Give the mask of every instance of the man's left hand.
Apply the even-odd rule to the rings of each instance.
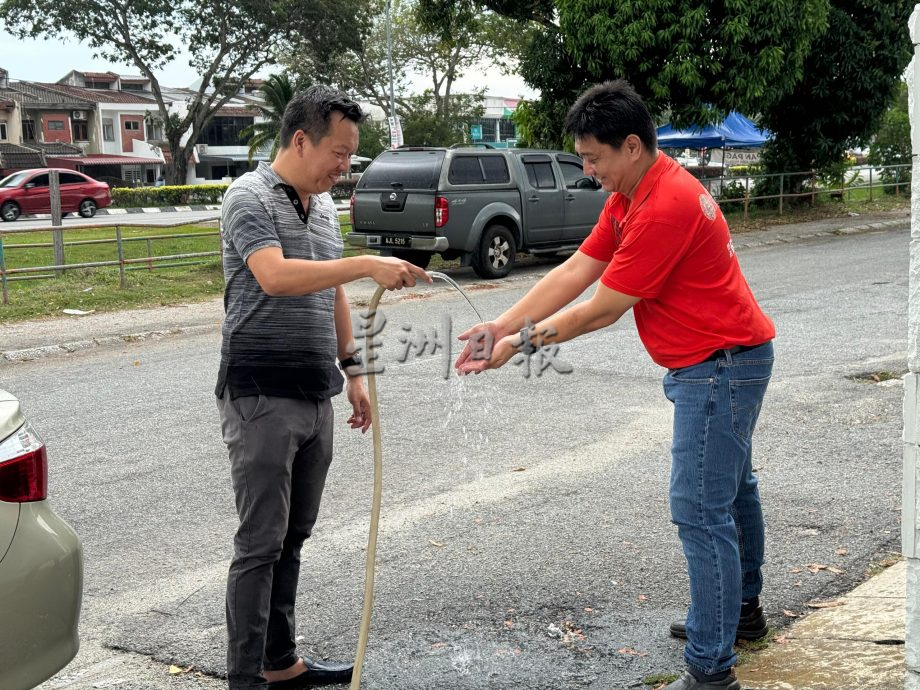
[[[363,377],[358,376],[356,377],[348,377],[346,385],[346,393],[353,410],[353,414],[349,418],[347,422],[352,429],[361,429],[362,433],[366,433],[372,423],[372,418],[369,397],[364,382]]]

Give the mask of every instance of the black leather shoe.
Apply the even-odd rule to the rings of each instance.
[[[688,671],[684,671],[684,673],[675,681],[666,686],[663,690],[742,690],[742,686],[732,673],[726,678],[719,681],[702,681],[698,680]]]
[[[304,662],[308,670],[300,675],[283,681],[269,682],[267,686],[269,690],[299,690],[318,686],[350,683],[352,678],[353,664],[338,662],[332,662],[314,661],[308,658],[303,658]]]
[[[745,640],[752,641],[761,639],[768,634],[769,628],[759,601],[755,600],[749,605],[743,605],[736,634],[736,640]],[[687,639],[685,621],[670,623],[669,629],[672,636],[682,639]]]

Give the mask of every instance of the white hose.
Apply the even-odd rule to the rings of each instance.
[[[372,349],[373,328],[367,328],[365,334],[365,355],[368,360],[367,380],[371,413],[374,460],[374,472],[372,505],[367,552],[364,597],[364,602],[356,655],[350,690],[359,690],[373,604],[376,550],[382,488],[382,454],[380,422],[374,369],[370,361],[370,353]],[[369,305],[369,318],[375,318],[377,306],[385,289],[381,286],[376,291]]]

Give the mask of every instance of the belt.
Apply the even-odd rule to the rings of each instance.
[[[744,346],[738,345],[728,348],[718,349],[701,362],[715,361],[721,358],[725,358],[729,355],[733,355],[754,349],[764,344],[763,342],[758,344]]]

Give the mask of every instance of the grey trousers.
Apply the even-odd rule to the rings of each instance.
[[[231,400],[228,392],[217,403],[221,419],[223,439],[228,446],[233,489],[240,522],[234,541],[234,554],[229,571],[226,596],[228,639],[227,673],[230,688],[265,687],[261,671],[285,669],[297,661],[294,610],[299,576],[301,548],[315,524],[329,465],[332,459],[333,415],[331,400],[316,401],[267,396],[247,396]]]

